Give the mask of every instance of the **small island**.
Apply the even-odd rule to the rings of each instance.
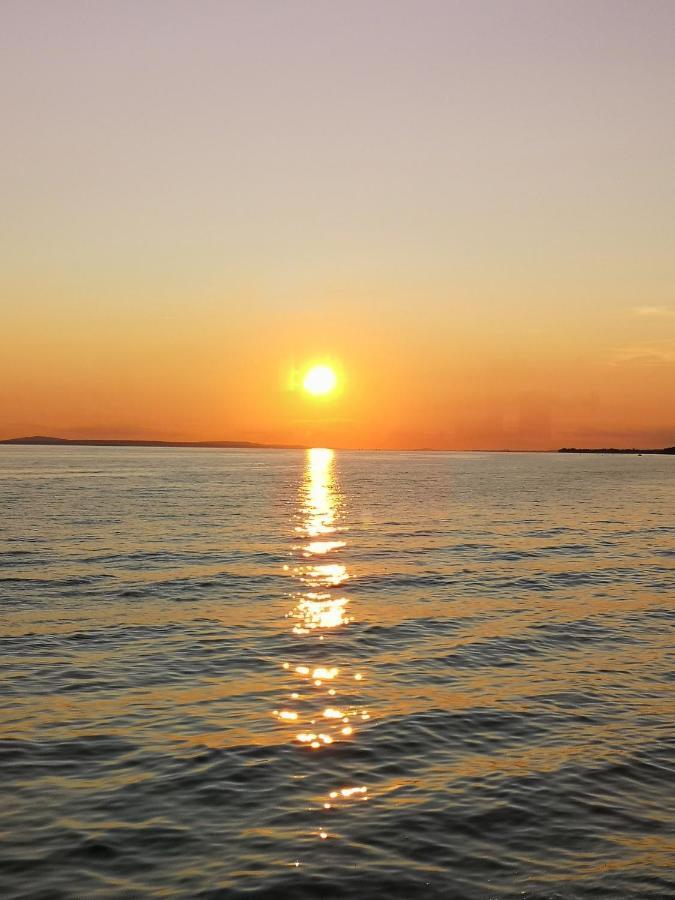
[[[619,448],[577,448],[567,447],[561,448],[556,452],[563,453],[569,453],[586,454],[590,453],[601,454],[613,454],[652,455],[675,455],[675,446],[657,449]]]

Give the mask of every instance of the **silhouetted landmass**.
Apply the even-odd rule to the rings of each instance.
[[[0,440],[0,445],[57,446],[141,447],[173,448],[252,449],[307,449],[306,445],[284,444],[270,444],[242,441],[173,441],[130,439],[73,439],[39,435]],[[675,446],[660,449],[616,448],[586,448],[564,447],[559,449],[557,453],[602,454],[614,454],[675,455]],[[435,448],[416,448],[417,452],[434,452]],[[508,448],[498,452],[514,452]]]
[[[643,455],[652,454],[660,454],[675,455],[675,446],[659,449],[643,449],[633,448],[629,449],[619,448],[571,448],[565,447],[558,450],[559,453],[585,453],[608,454],[639,454]]]
[[[196,442],[122,439],[71,439],[37,435],[1,440],[0,444],[8,445],[71,446],[137,447],[217,448],[222,449],[307,449],[299,445],[275,444],[268,444],[240,441],[200,441]]]

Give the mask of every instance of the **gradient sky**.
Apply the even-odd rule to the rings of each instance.
[[[65,436],[259,440],[354,446],[539,449],[563,444],[660,446],[675,441],[675,2],[574,0],[279,2],[3,0],[0,6],[0,101],[2,110],[0,256],[0,438],[40,432]],[[291,374],[313,360],[332,361],[341,372],[341,391],[328,402],[290,390]]]

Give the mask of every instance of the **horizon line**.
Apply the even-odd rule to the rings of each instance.
[[[37,446],[50,447],[57,446],[142,447],[155,448],[196,449],[309,450],[317,447],[305,444],[269,443],[249,441],[215,440],[177,441],[157,439],[129,438],[67,438],[44,435],[33,435],[0,439],[0,445],[9,446]],[[507,447],[496,449],[489,449],[477,447],[467,448],[404,447],[405,448],[335,446],[326,449],[342,451],[367,452],[487,453],[569,453],[658,454],[675,455],[675,446],[653,448],[621,447],[579,447],[571,446],[535,449],[515,449]]]

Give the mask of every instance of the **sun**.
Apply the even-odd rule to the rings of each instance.
[[[303,388],[309,393],[315,396],[322,396],[331,393],[335,388],[337,384],[337,377],[335,372],[331,367],[324,365],[316,365],[309,369],[304,378],[303,383]]]

